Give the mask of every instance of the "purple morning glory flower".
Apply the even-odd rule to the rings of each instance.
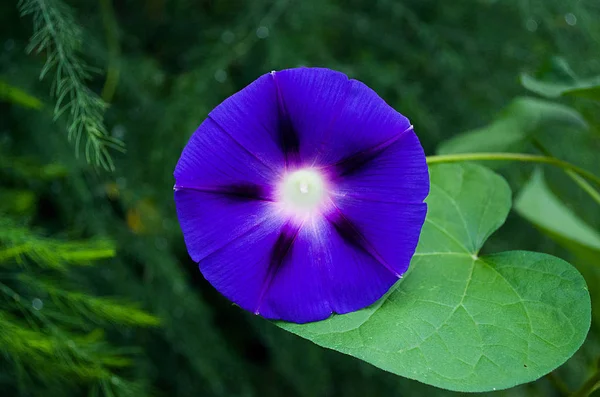
[[[178,216],[189,253],[205,277],[218,291],[243,308],[268,318],[302,323],[325,319],[333,313],[346,313],[360,309],[378,300],[406,271],[417,244],[426,213],[425,199],[429,190],[429,178],[424,153],[408,119],[394,110],[366,85],[332,69],[300,68],[273,72],[262,76],[215,108],[192,136],[175,169],[175,198]]]

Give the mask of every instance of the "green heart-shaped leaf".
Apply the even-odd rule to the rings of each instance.
[[[574,263],[588,281],[592,303],[594,307],[600,306],[600,270],[597,266],[600,262],[600,232],[589,225],[566,205],[554,194],[546,183],[542,172],[540,168],[534,172],[531,178],[521,190],[515,200],[514,207],[517,213],[537,227],[541,232],[547,235],[572,253]],[[600,313],[594,311],[593,316],[596,323],[600,323]]]
[[[443,388],[461,391],[486,391],[506,388],[537,379],[566,361],[582,345],[590,325],[590,300],[585,281],[573,267],[564,261],[546,254],[518,251],[479,256],[478,252],[488,237],[504,222],[511,205],[511,192],[504,179],[488,169],[474,165],[438,165],[431,168],[431,192],[427,200],[429,209],[419,244],[408,273],[378,303],[357,312],[334,316],[324,321],[307,324],[277,323],[283,328],[321,345],[362,359],[390,372]]]

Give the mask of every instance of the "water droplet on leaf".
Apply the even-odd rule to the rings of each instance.
[[[215,80],[220,83],[224,83],[227,79],[227,73],[226,71],[222,69],[217,69],[219,70],[215,71],[214,76]]]
[[[572,26],[576,25],[577,21],[577,17],[572,13],[567,13],[564,17],[565,21],[568,25]]]
[[[43,302],[38,298],[34,298],[32,302],[32,307],[36,310],[41,310],[43,307]]]
[[[260,26],[256,31],[256,34],[259,39],[264,39],[268,37],[269,35],[269,31],[268,27],[264,26]]]
[[[525,26],[528,31],[532,32],[536,31],[538,27],[538,23],[533,19],[528,19],[526,22]]]

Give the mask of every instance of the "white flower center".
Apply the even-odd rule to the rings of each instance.
[[[325,186],[324,181],[319,172],[313,169],[302,169],[293,172],[287,175],[283,182],[281,191],[282,201],[291,209],[304,212],[311,212],[316,209],[323,201],[325,194]]]

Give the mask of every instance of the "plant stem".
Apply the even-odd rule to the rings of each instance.
[[[598,388],[597,386],[600,381],[600,370],[596,370],[593,376],[586,381],[581,388],[576,391],[572,393],[570,397],[587,397]]]
[[[570,395],[569,389],[568,388],[564,381],[563,381],[554,371],[547,374],[546,377],[560,395],[565,397]]]
[[[566,170],[565,172],[571,177],[576,184],[580,186],[582,190],[583,190],[595,201],[600,205],[600,194],[592,185],[579,175],[572,171]]]
[[[583,178],[571,170],[565,170],[565,173],[583,190],[595,201],[600,205],[600,193],[588,182]],[[539,150],[546,156],[553,157],[551,153],[542,143],[539,139],[535,138],[534,137],[533,142],[534,146]]]
[[[518,153],[467,153],[463,154],[435,155],[427,157],[427,165],[442,163],[447,163],[469,161],[513,161],[539,163],[552,165],[572,172],[595,183],[600,187],[600,177],[599,177],[588,171],[565,161],[549,156],[543,156]]]
[[[102,90],[102,98],[105,102],[110,103],[115,93],[119,78],[120,73],[119,66],[120,43],[118,37],[118,29],[113,7],[112,4],[112,0],[99,0],[102,19],[105,31],[106,41],[108,49],[108,62],[106,78],[104,86]]]

